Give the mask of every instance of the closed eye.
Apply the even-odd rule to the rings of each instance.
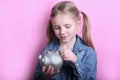
[[[69,24],[65,24],[66,29],[67,28],[70,28],[72,26]]]
[[[60,27],[58,26],[53,26],[55,30],[56,29],[60,29]]]

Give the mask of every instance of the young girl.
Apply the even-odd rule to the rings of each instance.
[[[93,44],[92,43],[90,33],[90,27],[89,23],[88,18],[84,12],[78,10],[73,2],[69,1],[63,1],[58,3],[52,8],[52,9],[48,26],[47,31],[49,42],[47,46],[40,52],[42,53],[47,50],[60,50],[60,54],[62,57],[64,62],[62,68],[55,74],[53,74],[54,69],[55,68],[51,66],[47,67],[47,68],[43,66],[43,67],[38,63],[36,71],[34,75],[34,80],[96,80],[96,63],[97,63],[96,59],[96,55]],[[80,24],[81,26],[81,18],[80,14],[84,15],[83,16],[83,23],[82,38],[78,35],[77,34],[77,29],[78,31]]]

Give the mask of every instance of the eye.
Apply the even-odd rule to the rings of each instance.
[[[66,24],[65,26],[66,28],[70,28],[72,26],[70,24]]]
[[[56,30],[59,29],[61,28],[58,26],[53,26],[55,30],[56,28]]]

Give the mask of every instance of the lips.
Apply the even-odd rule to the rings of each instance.
[[[60,36],[61,39],[66,39],[68,37],[66,36]]]

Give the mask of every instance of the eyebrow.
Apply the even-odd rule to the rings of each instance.
[[[70,25],[72,24],[65,24],[62,26]],[[60,25],[53,24],[53,26],[58,26]]]

